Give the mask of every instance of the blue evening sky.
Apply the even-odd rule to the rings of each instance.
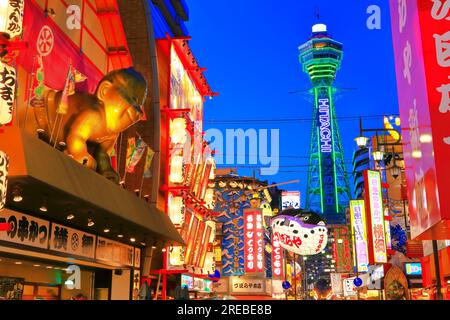
[[[355,88],[345,93],[336,102],[337,117],[344,117],[339,123],[347,168],[351,172],[350,162],[355,146],[354,138],[359,135],[358,119],[344,119],[349,116],[389,114],[398,114],[398,108],[388,0],[317,0],[313,1],[295,0],[276,1],[272,0],[243,0],[239,1],[213,0],[188,0],[189,12],[188,30],[192,38],[190,45],[199,64],[207,69],[205,74],[213,90],[220,92],[219,96],[205,103],[205,129],[216,128],[221,130],[243,128],[268,129],[278,128],[280,132],[280,170],[277,175],[258,177],[271,183],[300,179],[300,183],[283,186],[286,190],[300,190],[302,194],[302,207],[305,201],[311,120],[280,122],[213,123],[214,121],[250,119],[310,119],[312,115],[312,105],[303,94],[290,94],[291,91],[308,89],[310,85],[307,75],[302,72],[298,57],[298,46],[307,41],[311,34],[311,26],[318,22],[326,24],[332,37],[344,44],[344,59],[335,83],[338,88]],[[369,30],[366,26],[366,21],[369,16],[366,12],[369,5],[378,5],[381,9],[381,30]],[[382,127],[382,119],[364,119],[364,127]],[[252,176],[252,169],[238,168],[238,173]],[[315,15],[320,10],[320,21]]]

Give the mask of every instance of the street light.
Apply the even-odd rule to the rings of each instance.
[[[359,148],[363,148],[366,147],[367,143],[367,142],[369,139],[369,138],[362,136],[360,136],[354,139],[356,143]]]
[[[372,152],[372,155],[375,161],[379,162],[383,160],[384,154],[384,152],[379,150],[377,150]]]

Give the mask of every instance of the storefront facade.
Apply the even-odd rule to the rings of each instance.
[[[116,1],[72,0],[30,1],[21,2],[20,12],[23,16],[23,31],[7,40],[7,54],[2,59],[2,71],[9,76],[3,83],[12,86],[12,104],[2,104],[1,115],[3,128],[0,132],[0,147],[9,161],[9,167],[2,167],[2,177],[8,176],[8,185],[2,183],[2,195],[5,207],[0,214],[10,226],[7,231],[0,231],[0,277],[5,284],[0,291],[6,297],[12,297],[5,288],[23,288],[22,292],[12,295],[22,299],[67,299],[74,298],[99,299],[137,299],[140,281],[142,249],[155,246],[178,245],[184,243],[168,216],[113,181],[116,177],[112,170],[107,174],[98,168],[104,164],[97,161],[97,170],[92,170],[89,161],[81,163],[74,154],[69,154],[70,141],[59,139],[68,127],[66,107],[70,109],[78,97],[102,98],[101,83],[105,84],[104,75],[112,71],[132,67],[132,62]],[[130,105],[130,87],[117,87],[116,92],[124,105]],[[118,147],[112,144],[106,167],[117,168]],[[49,92],[58,95],[57,90],[63,91],[60,100],[50,100]],[[105,115],[105,126],[110,126],[113,120]],[[52,103],[58,107],[54,114],[49,107]],[[97,145],[86,145],[90,155],[97,157],[89,148]],[[42,134],[49,128],[50,140]],[[79,270],[79,277],[74,280],[75,271],[69,268]],[[136,75],[132,69],[128,74]],[[152,79],[146,79],[149,86]],[[87,103],[86,109],[93,107]]]

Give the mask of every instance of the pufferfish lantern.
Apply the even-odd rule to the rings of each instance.
[[[328,232],[323,219],[317,214],[313,212],[302,212],[298,209],[287,209],[271,219],[272,237],[272,242],[277,239],[281,247],[296,254],[305,256],[318,254],[326,247],[328,238]]]

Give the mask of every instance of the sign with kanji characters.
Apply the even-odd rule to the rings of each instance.
[[[3,62],[0,62],[0,125],[4,125],[8,124],[12,121],[14,102],[15,98],[16,80],[16,70],[12,67],[8,65]]]
[[[0,151],[0,211],[4,208],[6,201],[7,191],[7,187],[8,179],[7,181],[8,173],[9,159],[7,155],[2,151]]]
[[[137,248],[135,248],[134,257],[134,267],[136,268],[140,268],[141,262],[141,249]]]
[[[333,252],[333,258],[335,262],[336,271],[344,273],[352,271],[352,266],[351,243],[350,244],[351,235],[348,226],[333,226],[334,241],[332,246]]]
[[[7,209],[2,212],[2,217],[6,219],[6,222],[11,224],[11,230],[6,232],[0,232],[0,240],[18,244],[47,249],[50,232],[50,222],[30,216]]]
[[[272,276],[274,279],[283,277],[283,252],[282,248],[280,244],[279,235],[277,234],[273,234],[272,239],[272,257],[271,255],[272,261]]]
[[[24,0],[5,0],[1,2],[0,11],[0,28],[1,32],[8,34],[11,39],[21,35],[22,34],[23,24]]]
[[[245,272],[264,272],[264,255],[263,222],[262,209],[255,209],[244,209],[244,232]]]
[[[447,184],[450,179],[450,168],[447,163],[450,156],[450,76],[450,18],[449,1],[439,0],[432,1],[416,0],[390,0],[391,19],[397,80],[398,99],[403,133],[402,138],[411,226],[411,238],[419,240],[446,239],[450,238],[450,232],[447,227],[450,219],[450,189]]]
[[[367,213],[367,224],[369,247],[369,264],[380,263],[387,263],[387,249],[383,205],[382,201],[381,178],[380,172],[376,171],[366,170],[364,172],[365,194],[365,206]]]
[[[130,246],[114,241],[101,237],[97,237],[97,244],[95,256],[96,260],[100,260],[108,263],[112,265],[120,265],[133,266],[134,260],[133,253],[134,255],[134,247]]]
[[[255,278],[256,279],[241,277],[231,277],[231,293],[237,293],[248,294],[248,293],[255,294],[259,293],[263,295],[266,291],[266,283],[265,279],[261,279]]]
[[[296,209],[300,209],[300,191],[282,191],[282,210],[284,210],[290,208]]]
[[[354,254],[355,266],[357,263],[358,272],[367,272],[369,265],[369,257],[367,237],[366,213],[365,211],[364,200],[350,200],[350,214],[351,222],[352,238],[354,246],[353,250]]]
[[[52,222],[51,233],[51,237],[49,249],[55,251],[65,253],[71,255],[80,256],[88,258],[94,258],[95,246],[95,235],[90,234],[58,224]]]

